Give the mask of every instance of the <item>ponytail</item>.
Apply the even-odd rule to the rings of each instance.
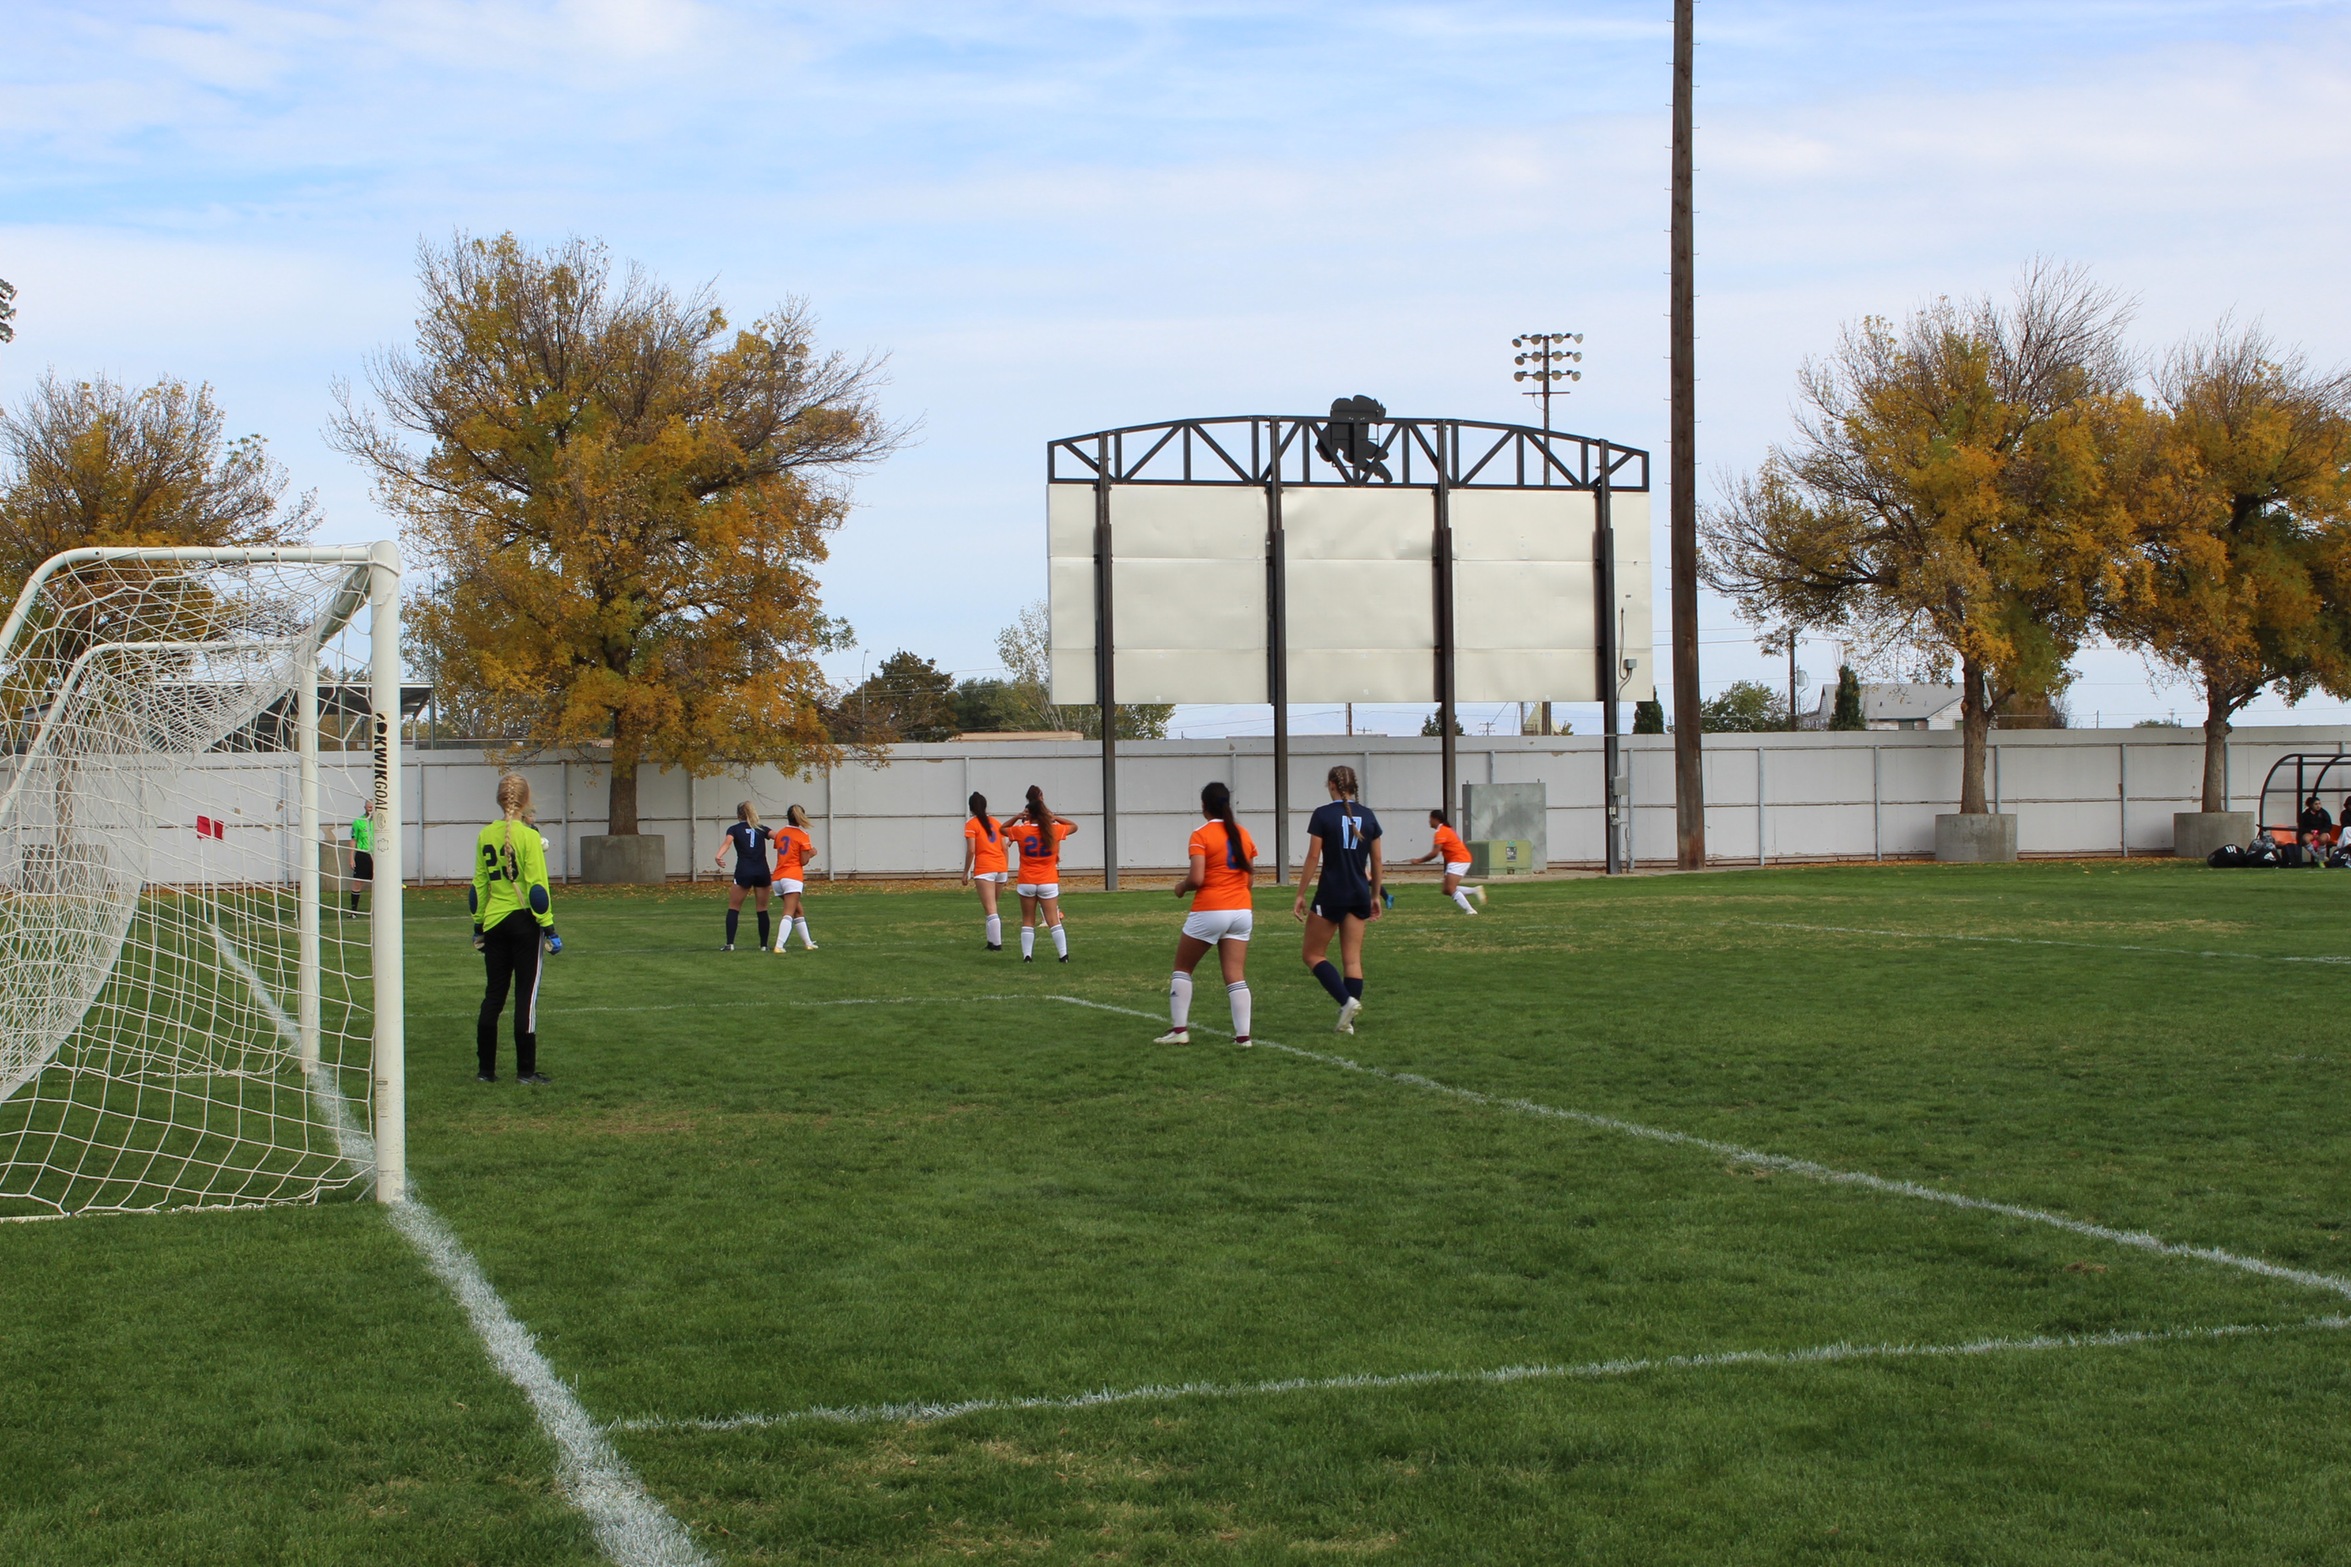
[[[1327,784],[1339,794],[1343,807],[1356,804],[1359,785],[1357,774],[1352,767],[1342,764],[1333,766],[1326,776]],[[1342,809],[1349,823],[1351,834],[1356,842],[1361,842],[1360,816],[1353,809]]]
[[[810,819],[804,807],[797,802],[787,807],[786,820],[788,825],[805,829],[809,824]]]
[[[752,801],[746,800],[739,803],[737,813],[738,821],[756,829],[760,824],[759,818],[755,805]]]
[[[970,815],[980,823],[990,842],[995,842],[997,835],[996,825],[987,812],[987,801],[984,795],[975,791],[969,797],[967,804]]]
[[[1247,873],[1253,873],[1252,858],[1246,850],[1240,827],[1234,817],[1229,786],[1221,781],[1212,781],[1203,787],[1201,794],[1202,808],[1205,814],[1227,826],[1228,846],[1228,864]]]
[[[532,793],[527,779],[519,773],[508,773],[501,777],[496,787],[495,797],[503,815],[502,830],[502,867],[508,880],[519,882],[519,865],[514,852],[512,828],[516,819],[527,819],[531,813]]]
[[[1026,805],[1024,813],[1038,828],[1050,832],[1053,816],[1046,803],[1040,786],[1030,785],[1026,792]]]

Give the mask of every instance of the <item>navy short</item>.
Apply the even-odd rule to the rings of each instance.
[[[763,889],[771,886],[771,876],[763,873],[755,877],[746,875],[739,871],[735,875],[736,885],[746,889]]]
[[[1327,898],[1318,890],[1316,902],[1310,907],[1316,915],[1335,924],[1347,916],[1367,921],[1372,917],[1372,903],[1368,897],[1343,903]]]

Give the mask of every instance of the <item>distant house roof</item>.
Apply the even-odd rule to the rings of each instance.
[[[1955,684],[1897,682],[1861,684],[1860,691],[1863,719],[1870,728],[1951,728],[1957,725],[1963,688]],[[1808,727],[1825,728],[1834,712],[1835,686],[1822,686],[1818,710]]]

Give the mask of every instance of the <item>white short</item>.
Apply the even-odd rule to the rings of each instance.
[[[1444,871],[1446,875],[1458,877],[1465,877],[1470,874],[1473,862],[1445,862]]]
[[[804,884],[802,880],[795,879],[777,878],[772,883],[773,891],[778,894],[802,894]]]
[[[1006,883],[1010,878],[1010,873],[1005,871],[975,871],[972,878],[976,882]]]
[[[1058,882],[1039,884],[1018,884],[1015,889],[1018,896],[1024,898],[1057,899],[1059,895]]]
[[[1192,911],[1183,922],[1182,933],[1186,937],[1213,944],[1226,940],[1249,941],[1253,925],[1253,912],[1247,909]]]

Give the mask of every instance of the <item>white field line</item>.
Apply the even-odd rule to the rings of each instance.
[[[1982,1199],[1923,1184],[1850,1171],[1613,1117],[1458,1087],[1416,1074],[1390,1071],[1337,1055],[1284,1044],[1256,1035],[1257,1045],[1367,1076],[1521,1114],[1563,1121],[1673,1146],[1696,1149],[1737,1162],[1831,1184],[1850,1186],[2053,1227],[2085,1237],[2162,1255],[2207,1262],[2351,1298],[2351,1280],[2284,1266],[2220,1249],[2170,1243],[2142,1231],[2124,1231],[2036,1209]],[[1162,1015],[1071,996],[1055,996],[1061,1003],[1154,1021]]]
[[[525,1394],[558,1452],[557,1483],[568,1499],[588,1517],[603,1553],[619,1567],[709,1567],[710,1560],[669,1512],[649,1492],[538,1349],[529,1330],[516,1320],[472,1255],[434,1212],[414,1199],[390,1206],[391,1221],[459,1300],[495,1367]]]
[[[550,1006],[543,997],[540,1009],[542,1017],[611,1013],[638,1013],[751,1009],[758,1010],[935,1004],[943,998],[936,996],[889,996],[852,998],[755,1001],[703,1001],[632,1005],[583,1006]],[[955,1002],[1008,1002],[1041,999],[1035,994],[983,994],[950,998]],[[476,1008],[458,1010],[410,1009],[409,1017],[474,1016]]]
[[[2093,1349],[2351,1329],[2351,1317],[2325,1316],[2294,1323],[2190,1327],[2081,1335],[1990,1338],[1947,1344],[1832,1344],[1789,1351],[1751,1350],[1608,1360],[1565,1365],[1531,1364],[1484,1370],[1362,1374],[1324,1378],[1294,1378],[1231,1384],[1195,1382],[1100,1390],[1076,1395],[813,1407],[781,1413],[744,1413],[708,1418],[649,1417],[616,1422],[611,1429],[633,1432],[723,1432],[805,1424],[935,1423],[973,1414],[1043,1410],[1077,1411],[1125,1403],[1187,1399],[1236,1399],[1302,1393],[1406,1389],[1437,1386],[1496,1386],[1535,1381],[1616,1379],[1652,1373],[1759,1366],[1778,1367],[1868,1361],[1977,1357],[2011,1353]]]
[[[711,1563],[675,1518],[652,1496],[536,1346],[532,1334],[513,1315],[471,1253],[437,1214],[415,1198],[388,1206],[389,1221],[458,1300],[494,1366],[526,1396],[558,1454],[556,1479],[561,1492],[588,1518],[603,1553],[619,1567],[711,1567]],[[325,1067],[311,1074],[313,1094],[327,1113],[342,1156],[362,1171],[374,1168],[373,1142],[347,1098],[335,1087],[333,1070]],[[259,976],[216,925],[212,930],[225,958],[246,982],[284,1037],[298,1042],[298,1032]]]
[[[1740,920],[1731,923],[1774,929],[1924,941],[1950,941],[1989,944],[2022,945],[2243,961],[2335,965],[2351,964],[2351,956],[2273,954],[2156,946],[2139,944],[2072,941],[2057,939],[1890,929],[1861,928],[1759,920]]]

